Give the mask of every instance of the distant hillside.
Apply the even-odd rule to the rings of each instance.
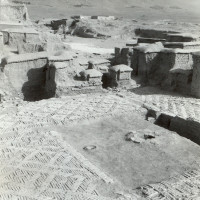
[[[147,20],[170,19],[179,21],[196,22],[200,22],[200,1],[198,0],[142,0],[20,0],[16,1],[26,3],[29,9],[29,12],[32,19],[51,18],[62,18],[73,15],[114,15],[119,17],[123,17],[132,18],[139,20]]]

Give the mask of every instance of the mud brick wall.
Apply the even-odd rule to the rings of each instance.
[[[188,95],[191,95],[191,90],[192,74],[192,70],[189,71],[184,73],[172,73],[171,76],[171,90],[173,90],[180,93]]]
[[[132,63],[133,49],[131,48],[126,47],[124,48],[115,48],[115,65],[123,64],[127,65],[131,67]]]
[[[28,43],[26,42],[36,42],[36,43],[40,41],[39,36],[40,35],[36,33],[32,33],[14,32],[5,31],[3,32],[4,38],[4,44],[8,44],[11,47],[15,48],[19,45],[18,44]]]
[[[45,85],[45,81],[46,75],[45,69],[47,64],[47,54],[45,53],[37,53],[33,54],[27,54],[11,56],[2,59],[2,63],[1,65],[2,69],[1,74],[5,77],[4,80],[6,80],[9,84],[10,89],[11,87],[12,93],[16,93],[20,96],[27,100],[32,97],[31,96],[31,95],[35,95],[36,97],[40,95],[40,93]],[[4,82],[4,81],[0,80],[0,85],[5,83]]]
[[[174,34],[170,35],[171,34],[167,35],[167,41],[170,42],[193,42],[198,41],[198,38],[197,38],[193,36],[178,35],[172,35]]]
[[[10,83],[12,84],[13,88],[20,93],[23,90],[27,90],[31,87],[38,87],[45,84],[45,74],[44,67],[45,67],[47,63],[47,59],[37,59],[39,60],[22,61],[24,62],[14,63],[10,63],[5,66],[5,74],[9,79]]]
[[[167,48],[172,48],[176,49],[174,48],[187,49],[200,49],[200,43],[198,42],[187,42],[183,43],[183,42],[178,43],[174,42],[167,42],[167,43],[163,45]]]
[[[69,72],[71,65],[72,67],[73,61],[71,60],[67,60],[69,61],[62,61],[64,62],[58,61],[52,61],[50,62],[46,72],[46,80],[45,87],[46,95],[49,97],[53,97],[63,95],[61,94],[69,90],[70,87],[74,87],[75,85],[74,81],[73,80],[73,75]]]
[[[135,74],[141,77],[142,81],[147,83],[150,85],[156,85],[160,86],[164,89],[171,90],[175,90],[182,93],[187,94],[191,94],[191,83],[192,79],[193,63],[192,56],[190,51],[186,52],[177,52],[173,50],[163,50],[159,52],[151,52],[147,53],[139,51],[134,53],[133,56],[134,63],[133,67]]]
[[[177,69],[186,70],[192,70],[193,65],[193,61],[192,56],[190,53],[177,53],[175,57],[175,64],[174,68],[176,69],[177,67]]]
[[[130,80],[131,78],[131,72],[122,72],[124,73],[120,73],[119,78],[119,80]]]
[[[23,44],[18,44],[17,49],[19,54],[30,53],[45,51],[46,49],[46,44],[44,43],[21,43]]]
[[[21,44],[26,42],[26,37],[24,33],[8,33],[8,45],[11,47],[17,47],[18,43],[22,43]]]
[[[183,49],[199,49],[200,51],[200,44],[198,45],[185,45]]]
[[[200,144],[200,123],[196,121],[191,120],[193,119],[187,120],[179,117],[175,117],[171,119],[170,127],[169,128],[170,130],[178,132],[181,135],[199,144]]]
[[[9,5],[1,5],[1,9],[0,16],[1,21],[6,21],[6,22],[10,21],[14,21],[18,22],[21,21],[25,21],[29,20],[27,9],[24,5],[13,5],[7,4]]]
[[[2,51],[4,43],[3,40],[4,40],[3,36],[4,35],[0,33],[0,45],[1,51]]]
[[[135,34],[138,36],[146,38],[157,38],[166,39],[166,34],[168,33],[170,33],[164,30],[147,29],[143,29],[139,28],[135,30]]]
[[[36,42],[34,43],[40,42],[39,34],[37,33],[26,33],[25,38],[26,36],[26,40],[24,40],[28,43],[29,42]]]
[[[158,58],[159,54],[157,53],[147,53],[139,52],[137,53],[138,57],[138,61],[137,65],[138,65],[137,69],[138,73],[136,74],[141,77],[144,82],[146,82],[150,81],[152,73],[156,71],[158,68]],[[154,77],[154,74],[153,75]]]
[[[139,51],[135,49],[133,49],[133,55],[131,61],[131,68],[133,69],[133,73],[134,75],[138,75],[138,69],[139,71],[138,67],[138,63],[139,59],[138,60],[139,56]]]
[[[182,93],[189,94],[190,94],[192,70],[192,57],[190,53],[177,53],[172,51],[170,52],[161,52],[160,55],[159,59],[160,63],[159,64],[159,68],[155,77],[160,77],[160,84],[164,89],[175,90]],[[151,78],[154,78],[153,74]]]
[[[102,85],[101,77],[93,77],[89,78],[88,84],[90,85],[88,86],[97,86]]]
[[[191,91],[192,95],[198,98],[200,98],[200,53],[196,53],[198,54],[194,54],[193,57],[193,63],[194,61],[193,68],[193,73],[192,82]]]

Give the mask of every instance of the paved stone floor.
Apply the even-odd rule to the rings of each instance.
[[[0,199],[72,199],[76,200],[83,199],[83,200],[90,199],[111,199],[102,196],[98,193],[97,186],[101,180],[105,184],[113,183],[113,180],[98,169],[67,144],[62,141],[62,138],[59,138],[59,133],[41,130],[49,126],[57,126],[68,125],[88,119],[97,118],[112,115],[121,112],[135,112],[139,107],[114,95],[81,95],[83,96],[68,97],[60,99],[53,99],[32,103],[25,103],[21,104],[21,102],[13,104],[6,103],[1,106],[0,147]],[[121,195],[116,199],[128,199]]]
[[[141,187],[141,190],[143,194],[144,194],[146,199],[152,200],[161,199],[173,199],[198,200],[200,196],[200,171],[198,170],[193,170],[195,171],[190,171],[172,178],[168,180],[161,182],[162,183],[148,185]]]
[[[197,99],[186,96],[179,95],[175,93],[172,93],[160,90],[156,88],[150,87],[146,87],[142,88],[138,88],[128,92],[124,92],[124,96],[131,101],[131,98],[133,101],[137,100],[144,103],[148,105],[153,105],[155,106],[163,112],[168,112],[185,119],[190,118],[197,121],[200,121],[200,99]]]
[[[148,89],[146,94],[138,94],[131,92],[125,96],[120,94],[116,95],[111,93],[105,94],[98,94],[84,95],[46,100],[32,103],[17,101],[4,103],[0,105],[0,193],[0,199],[17,199],[24,200],[53,199],[82,200],[109,199],[112,197],[103,197],[98,192],[98,185],[101,181],[105,184],[112,184],[113,180],[93,165],[60,138],[59,133],[44,129],[51,126],[58,126],[76,124],[81,121],[109,116],[134,112],[143,112],[142,103],[148,103],[156,106],[163,110],[169,111],[186,118],[191,117],[199,120],[200,110],[200,101],[183,97],[171,97],[170,95],[152,94]],[[199,195],[200,187],[200,172],[192,172],[192,175],[185,175],[173,179],[174,184],[170,184],[166,182],[148,186],[141,189],[149,199],[176,199],[176,194],[181,199],[192,199],[194,195]],[[137,199],[134,195],[130,198],[122,195],[114,199]],[[179,188],[183,188],[187,193],[176,192],[183,189]]]

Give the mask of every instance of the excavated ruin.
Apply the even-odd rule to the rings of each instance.
[[[187,33],[170,30],[143,28],[136,27],[130,41],[124,40],[122,36],[107,34],[107,30],[113,28],[115,23],[123,23],[113,16],[74,16],[70,18],[41,20],[33,23],[30,19],[25,5],[11,3],[1,0],[0,9],[0,53],[1,57],[0,72],[0,161],[1,165],[0,176],[0,199],[72,199],[76,200],[95,199],[137,200],[148,199],[190,199],[200,197],[199,180],[200,111],[200,35],[196,33]],[[106,48],[102,48],[103,53],[83,51],[88,48],[92,51],[94,47],[89,45],[96,42],[99,49],[102,44],[109,46],[113,41],[113,54],[109,53]],[[82,37],[89,43],[80,50],[73,48],[74,39],[80,45]],[[123,45],[114,48],[120,41]],[[95,26],[90,26],[94,20]]]

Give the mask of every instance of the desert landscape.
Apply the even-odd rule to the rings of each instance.
[[[5,200],[157,200],[198,200],[200,196],[200,37],[200,16],[199,12],[200,4],[198,0],[187,1],[183,0],[170,1],[158,0],[98,0],[32,0],[0,0],[0,44],[1,48],[0,81],[0,199]]]

